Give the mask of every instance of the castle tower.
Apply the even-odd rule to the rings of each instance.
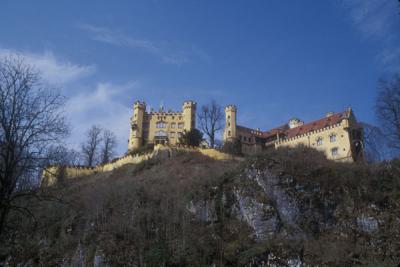
[[[196,102],[192,101],[189,100],[184,102],[182,107],[183,113],[184,130],[186,131],[190,131],[192,129],[196,128],[196,106],[197,106]]]
[[[228,141],[232,141],[237,137],[236,134],[236,125],[237,127],[236,120],[236,116],[237,110],[236,106],[232,105],[229,105],[225,107],[226,122],[224,133],[224,142]]]
[[[128,151],[131,151],[138,148],[142,146],[143,138],[143,129],[144,115],[146,111],[146,106],[145,102],[136,101],[133,108],[134,110],[133,117],[131,117],[131,125],[129,142],[128,147]]]

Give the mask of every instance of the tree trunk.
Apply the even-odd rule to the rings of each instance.
[[[0,238],[2,235],[5,227],[6,221],[6,220],[9,210],[9,204],[4,202],[4,203],[1,204],[0,211]]]

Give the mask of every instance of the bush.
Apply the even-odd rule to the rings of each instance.
[[[150,153],[154,151],[154,144],[146,144],[143,146],[130,151],[128,151],[127,155],[133,155],[131,156],[137,155],[141,155]]]
[[[242,150],[242,144],[240,140],[238,139],[237,139],[233,141],[228,141],[224,143],[222,147],[222,151],[229,154],[236,155],[240,156],[243,155]]]
[[[186,130],[179,139],[180,143],[184,145],[198,147],[202,141],[203,139],[203,133],[196,129],[193,129],[187,132]]]

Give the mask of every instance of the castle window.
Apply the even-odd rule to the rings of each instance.
[[[182,129],[184,125],[183,123],[179,123],[178,126],[179,129]]]
[[[252,138],[250,136],[248,139],[248,142],[252,142]]]
[[[176,117],[172,116],[172,120],[176,119],[174,118]]]
[[[182,120],[182,116],[179,116],[179,120]]]
[[[228,136],[231,136],[231,131],[228,131]]]
[[[317,146],[321,146],[323,143],[322,139],[323,138],[319,137],[316,142]]]
[[[336,140],[336,136],[337,135],[333,134],[331,135],[330,136],[330,142],[335,142]]]
[[[239,140],[242,140],[243,137],[240,135],[239,136]]]
[[[227,125],[229,128],[231,126],[230,122],[228,122]]]
[[[176,123],[171,123],[171,128],[176,128]]]
[[[332,148],[331,151],[332,156],[334,157],[338,155],[338,148],[336,147],[337,148]]]
[[[158,130],[155,134],[156,137],[167,137],[167,133],[165,131],[161,130],[159,132]]]
[[[157,128],[165,128],[166,127],[166,123],[164,122],[157,122],[156,127]]]

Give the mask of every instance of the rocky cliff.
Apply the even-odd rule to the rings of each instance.
[[[317,152],[302,148],[291,150],[272,151],[240,161],[217,161],[194,152],[182,152],[168,158],[157,158],[135,165],[127,165],[107,173],[101,173],[82,179],[76,179],[65,185],[46,189],[41,193],[42,199],[28,203],[36,218],[22,218],[15,214],[15,229],[2,239],[1,254],[3,265],[38,266],[397,266],[400,262],[400,163],[396,161],[375,165],[335,163],[326,160]]]

